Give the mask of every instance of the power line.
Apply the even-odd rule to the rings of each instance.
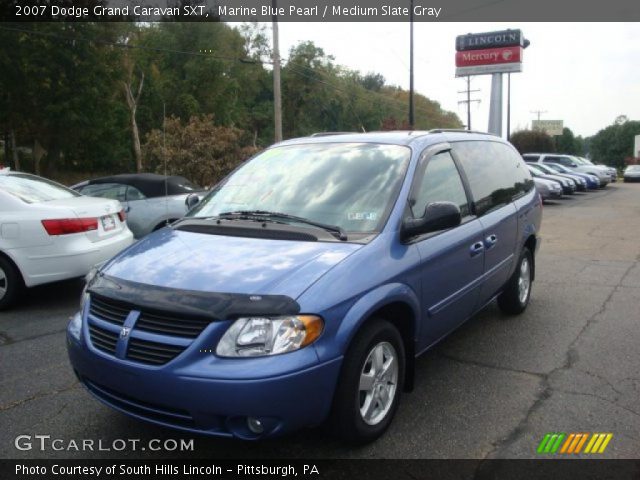
[[[225,56],[201,51],[190,51],[147,46],[99,39],[65,35],[52,32],[46,32],[15,27],[11,27],[4,25],[0,25],[0,30],[19,32],[24,34],[41,36],[58,39],[67,42],[74,43],[77,41],[83,41],[108,46],[125,49],[134,49],[165,53],[211,58],[221,60],[237,62],[245,64],[273,64],[273,61],[263,60],[253,60],[245,58]],[[285,68],[290,68],[292,65],[299,73],[305,77],[326,85],[335,90],[347,94],[349,93],[337,86],[331,82],[303,75],[299,70],[304,69],[321,76],[328,76],[326,72],[290,61],[285,61]],[[398,109],[398,113],[402,115],[406,115],[406,105],[403,101],[385,93],[372,90],[364,89],[363,93],[377,95],[386,101],[389,107],[394,106]],[[423,108],[421,111],[426,115],[432,113]],[[414,110],[419,110],[417,105]],[[361,92],[355,91],[356,95]]]
[[[482,101],[479,99],[471,99],[471,93],[480,92],[480,89],[476,89],[472,90],[470,87],[470,81],[471,77],[467,75],[466,81],[467,89],[462,91],[458,91],[459,94],[464,93],[466,94],[466,100],[458,101],[458,104],[467,104],[467,130],[471,130],[471,103],[479,103]]]
[[[539,122],[541,115],[541,114],[546,113],[548,112],[544,110],[532,110],[534,111],[530,111],[530,113],[537,114],[537,119]]]

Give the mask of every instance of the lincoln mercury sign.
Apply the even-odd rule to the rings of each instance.
[[[522,71],[523,47],[528,43],[523,37],[521,30],[506,30],[486,33],[462,35],[456,38],[456,76],[462,76],[486,74],[518,72]]]

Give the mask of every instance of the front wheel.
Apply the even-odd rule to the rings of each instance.
[[[404,383],[405,365],[405,351],[402,339],[397,329],[390,323],[381,319],[374,319],[363,327],[352,343],[343,361],[343,367],[336,393],[330,420],[330,424],[335,434],[348,441],[361,444],[370,442],[382,435],[391,422],[396,412]]]
[[[520,257],[516,270],[508,282],[505,289],[498,297],[498,304],[501,310],[505,313],[513,315],[522,313],[526,308],[530,300],[531,290],[533,279],[533,257],[531,251],[525,246]]]

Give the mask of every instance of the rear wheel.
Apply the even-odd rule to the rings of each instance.
[[[13,305],[19,296],[23,288],[23,284],[21,276],[13,264],[0,255],[0,310],[6,309]]]
[[[498,305],[504,313],[511,314],[520,314],[525,310],[529,302],[533,278],[533,259],[532,254],[529,248],[525,247],[520,257],[516,270],[508,282],[505,289],[498,298]]]
[[[405,353],[402,339],[397,329],[390,323],[381,319],[374,319],[363,327],[352,343],[343,361],[343,368],[335,396],[330,422],[332,429],[339,437],[354,443],[368,443],[382,435],[391,422],[397,409],[403,386],[405,367]]]

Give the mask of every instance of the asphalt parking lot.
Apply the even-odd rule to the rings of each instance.
[[[355,448],[336,441],[319,429],[303,431],[287,438],[255,443],[197,437],[148,425],[125,417],[96,402],[77,382],[67,362],[64,328],[78,305],[81,282],[74,281],[33,289],[21,306],[0,315],[0,458],[76,458],[169,456],[166,452],[136,451],[64,451],[16,450],[13,440],[19,435],[44,435],[69,440],[91,439],[109,444],[114,439],[195,439],[193,453],[170,452],[170,456],[217,458],[535,458],[537,445],[547,432],[612,432],[613,438],[602,458],[639,458],[640,450],[640,185],[616,183],[599,192],[576,195],[544,206],[542,231],[543,241],[537,260],[537,276],[529,308],[522,317],[504,317],[495,306],[490,306],[418,361],[415,392],[404,396],[397,415],[387,434],[372,445]],[[306,392],[292,392],[303,403]]]

